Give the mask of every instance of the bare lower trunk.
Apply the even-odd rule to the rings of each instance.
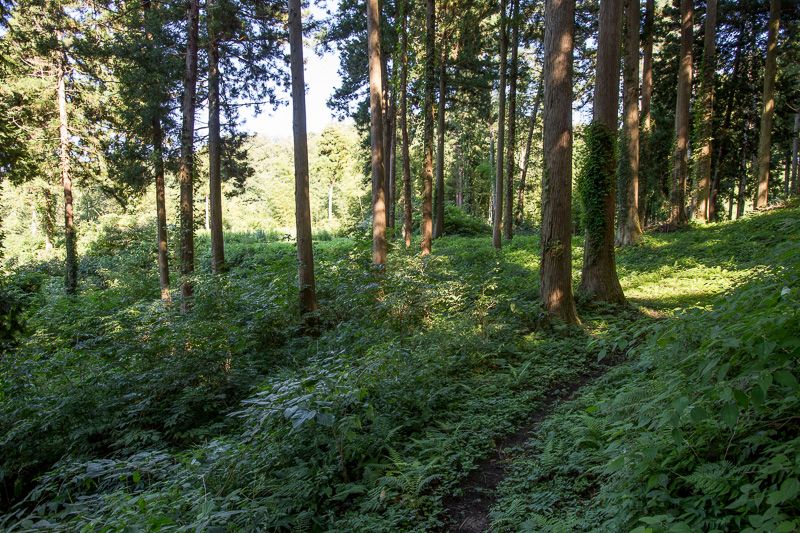
[[[216,35],[212,35],[209,46],[208,85],[209,137],[208,141],[209,163],[209,225],[211,248],[211,269],[214,274],[221,273],[224,269],[224,242],[222,222],[221,165],[220,109],[219,46]],[[216,8],[215,4],[211,4],[208,11],[212,13]],[[213,16],[211,22],[213,26]]]
[[[685,210],[686,204],[685,194],[688,171],[689,115],[691,94],[692,76],[692,35],[694,12],[692,0],[681,0],[681,33],[680,62],[677,95],[675,126],[675,149],[673,155],[673,173],[670,194],[669,223],[683,226],[687,221]]]
[[[539,108],[542,97],[544,84],[542,79],[537,90],[527,138],[525,155],[524,157],[517,199],[516,226],[520,226],[524,218],[524,197],[527,173],[529,165],[533,135],[537,118]]]
[[[385,174],[383,155],[383,122],[382,101],[383,97],[381,67],[380,34],[380,15],[377,0],[367,0],[367,18],[370,97],[371,145],[373,193],[372,197],[373,205],[373,263],[377,266],[385,266],[387,246],[386,239],[386,218],[384,178]]]
[[[76,230],[74,224],[73,194],[69,152],[69,139],[66,103],[66,85],[65,81],[67,64],[66,54],[62,49],[59,53],[59,63],[57,89],[58,97],[60,144],[60,160],[62,183],[64,194],[64,209],[65,231],[66,259],[65,289],[67,294],[75,294],[77,290],[78,264],[76,241]],[[58,32],[59,45],[63,44],[61,32]]]
[[[771,146],[772,142],[772,130],[774,110],[774,93],[777,64],[777,46],[781,0],[770,0],[770,14],[763,90],[761,124],[759,139],[757,177],[758,186],[756,208],[766,207],[768,200],[768,188]]]
[[[505,132],[505,108],[507,53],[506,18],[506,0],[501,0],[500,35],[500,68],[498,110],[498,127],[497,138],[495,199],[493,221],[493,236],[492,243],[494,248],[500,249],[502,245],[503,191],[504,181],[504,174],[503,163]]]
[[[800,130],[800,107],[795,115],[792,157],[791,186],[791,194],[797,194],[798,188],[798,154],[800,146],[800,138],[799,134]]]
[[[642,234],[638,212],[639,166],[639,111],[638,107],[639,91],[639,23],[640,17],[639,0],[627,0],[625,10],[626,16],[623,79],[623,111],[622,148],[625,152],[624,167],[620,169],[619,211],[616,244],[622,246],[634,244]]]
[[[640,181],[638,193],[638,213],[641,227],[646,225],[647,201],[647,174],[651,128],[651,103],[653,83],[653,50],[654,34],[655,0],[645,0],[644,42],[643,49],[642,76],[641,101],[641,127],[640,150],[640,170],[645,169],[644,173],[640,172]]]
[[[403,165],[404,207],[404,239],[406,247],[410,246],[411,242],[412,222],[412,209],[411,196],[412,192],[410,170],[409,137],[407,123],[407,85],[408,69],[407,46],[407,17],[406,10],[407,4],[405,0],[402,0],[402,49],[401,53],[402,61],[401,86],[400,90],[401,106],[402,153]]]
[[[304,73],[302,49],[303,45],[303,35],[301,13],[301,0],[289,0],[289,24],[292,82],[293,124],[295,177],[295,191],[299,297],[300,314],[314,313],[317,309],[315,285],[309,188],[309,172],[306,121]]]
[[[190,0],[188,14],[186,66],[182,107],[183,120],[181,134],[181,150],[179,172],[179,178],[181,197],[180,234],[181,282],[181,312],[187,312],[192,308],[189,300],[193,294],[193,288],[190,278],[194,271],[194,234],[193,187],[194,155],[193,146],[198,53],[199,0]]]
[[[709,201],[711,181],[711,155],[714,81],[715,65],[716,12],[717,4],[716,0],[708,0],[707,5],[704,35],[704,48],[698,101],[699,111],[697,115],[699,120],[695,123],[697,144],[694,155],[695,161],[695,181],[697,192],[697,202],[693,218],[706,223],[709,219]]]
[[[54,208],[55,208],[52,194],[49,187],[45,187],[43,191],[45,202],[44,224],[45,236],[45,251],[48,252],[52,251],[55,231]]]
[[[389,175],[388,198],[387,221],[387,226],[393,229],[396,227],[396,189],[397,161],[396,157],[397,149],[397,144],[396,93],[391,101],[390,114],[392,116],[391,127],[391,139],[389,159]]]
[[[424,134],[423,161],[422,214],[422,235],[421,252],[423,256],[431,253],[432,229],[432,196],[433,174],[433,99],[435,52],[434,42],[435,38],[435,0],[427,0],[427,20],[425,66]]]
[[[388,215],[388,210],[389,192],[391,175],[389,162],[391,150],[391,124],[392,118],[390,112],[390,107],[389,103],[390,97],[390,88],[388,78],[387,64],[389,55],[382,50],[381,57],[381,85],[383,98],[382,103],[382,123],[383,141],[382,150],[384,165],[383,191],[386,208],[386,224],[389,228]]]
[[[544,309],[549,315],[571,324],[579,324],[573,296],[571,266],[572,124],[572,89],[574,21],[575,0],[546,0],[545,6],[544,65],[543,147],[544,160],[542,207],[540,290]]]
[[[516,169],[515,165],[516,129],[516,100],[518,69],[519,27],[519,0],[512,0],[512,50],[509,94],[508,117],[508,137],[506,163],[503,233],[506,239],[513,239],[513,180]]]
[[[446,124],[445,119],[446,78],[447,47],[443,37],[439,69],[439,100],[437,114],[437,145],[436,168],[436,177],[434,197],[435,202],[433,237],[435,239],[441,237],[444,231],[444,165],[445,131]]]
[[[160,120],[155,118],[152,125],[153,131],[156,201],[157,223],[158,270],[162,302],[171,302],[168,252],[167,229],[163,152],[163,133]]]

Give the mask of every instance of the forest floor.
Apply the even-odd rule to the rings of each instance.
[[[0,444],[0,529],[12,531],[554,531],[793,531],[798,527],[800,484],[800,404],[796,370],[800,349],[800,214],[788,209],[669,234],[647,233],[637,246],[617,249],[618,273],[629,304],[609,307],[576,295],[583,326],[539,327],[538,236],[519,235],[496,251],[485,237],[447,237],[437,240],[431,257],[395,245],[385,272],[371,268],[369,237],[315,242],[320,332],[310,338],[296,312],[294,243],[264,242],[256,235],[225,235],[229,273],[223,279],[209,274],[202,238],[193,312],[187,316],[159,302],[151,240],[155,227],[107,227],[81,250],[81,291],[74,299],[61,295],[60,263],[56,259],[23,264],[3,274],[4,323],[13,334],[3,337]],[[573,241],[573,270],[578,281],[583,243]]]

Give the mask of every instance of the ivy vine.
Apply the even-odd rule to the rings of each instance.
[[[578,175],[578,189],[582,210],[582,224],[585,229],[587,240],[586,245],[590,257],[595,256],[602,243],[606,224],[604,211],[608,195],[612,193],[616,171],[616,136],[612,130],[598,121],[594,121],[587,126],[585,137],[585,155],[583,164]]]

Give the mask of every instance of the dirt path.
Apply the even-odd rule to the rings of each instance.
[[[577,380],[554,387],[547,395],[547,399],[542,407],[530,414],[525,424],[496,444],[494,453],[488,458],[483,460],[467,477],[461,484],[462,492],[461,497],[447,497],[444,502],[449,525],[445,530],[454,533],[483,533],[489,529],[489,513],[496,501],[495,490],[505,477],[505,467],[514,457],[505,451],[526,447],[527,443],[537,432],[541,424],[558,403],[572,399],[580,388],[600,377],[623,360],[621,354],[611,358],[606,358],[600,363],[601,367]]]

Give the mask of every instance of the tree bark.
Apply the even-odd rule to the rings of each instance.
[[[392,116],[391,125],[391,136],[389,160],[389,175],[387,221],[387,226],[393,229],[396,227],[396,184],[397,164],[396,160],[397,144],[397,115],[396,94],[391,98],[390,109],[390,115]]]
[[[433,101],[435,54],[435,0],[427,0],[427,25],[425,49],[425,91],[424,114],[424,147],[422,204],[422,235],[421,252],[423,256],[431,253],[432,229],[432,201],[433,169]]]
[[[69,153],[68,119],[66,105],[66,80],[67,58],[63,46],[63,34],[58,30],[59,52],[59,58],[57,88],[57,93],[59,112],[60,153],[60,162],[62,182],[64,193],[64,209],[65,231],[66,259],[65,289],[66,293],[71,295],[77,292],[78,265],[76,229],[74,223],[73,192]]]
[[[519,26],[519,0],[512,0],[512,41],[511,64],[509,87],[508,123],[508,137],[506,163],[503,233],[506,239],[513,239],[513,182],[516,166],[515,150],[516,146],[516,101],[518,70]]]
[[[766,207],[768,200],[768,188],[774,108],[774,93],[777,64],[777,43],[780,21],[779,21],[781,5],[780,0],[770,0],[770,16],[768,26],[769,31],[768,36],[763,90],[761,122],[758,153],[758,174],[757,178],[758,186],[756,208]]]
[[[54,202],[51,190],[50,190],[49,186],[44,186],[43,193],[45,201],[44,226],[45,232],[45,251],[50,252],[53,248],[54,235],[55,231],[54,208]]]
[[[407,45],[407,16],[406,11],[407,5],[406,0],[401,0],[403,8],[402,11],[402,50],[401,54],[402,58],[401,89],[400,87],[401,109],[402,151],[403,167],[404,205],[404,238],[406,247],[411,246],[411,237],[413,220],[412,217],[412,207],[411,196],[412,192],[410,170],[409,137],[407,123],[407,90],[408,68]]]
[[[594,299],[615,303],[625,303],[625,298],[616,274],[614,243],[614,219],[616,203],[615,186],[616,164],[613,145],[616,135],[620,74],[621,28],[622,0],[602,0],[600,6],[597,65],[593,112],[593,127],[610,141],[603,143],[595,143],[596,154],[586,156],[600,163],[601,168],[595,173],[586,172],[590,177],[583,186],[584,210],[588,219],[584,251],[584,262],[579,290],[592,295]]]
[[[181,311],[185,313],[191,309],[190,299],[193,294],[193,287],[190,278],[194,270],[194,223],[193,200],[193,177],[194,155],[193,150],[198,51],[199,0],[189,0],[188,15],[186,66],[182,107],[181,151],[179,168],[180,198],[181,215],[180,220],[180,249],[182,278],[181,283]]]
[[[505,107],[506,85],[507,51],[506,20],[506,0],[501,0],[500,33],[500,66],[498,112],[498,123],[496,161],[496,174],[495,197],[493,224],[493,247],[500,249],[502,245],[502,235],[504,170],[503,163],[505,132]]]
[[[644,43],[643,48],[641,106],[640,166],[640,170],[645,169],[644,173],[640,172],[641,181],[638,192],[638,211],[641,227],[645,226],[646,222],[647,202],[647,174],[649,159],[649,147],[651,132],[651,104],[653,84],[653,54],[654,32],[655,0],[645,0]]]
[[[442,32],[439,71],[439,98],[437,114],[437,145],[436,168],[436,177],[434,199],[434,220],[433,239],[441,237],[444,231],[444,165],[445,131],[446,83],[447,45],[445,41],[444,31]]]
[[[709,194],[711,178],[711,153],[713,114],[714,77],[715,72],[717,0],[708,0],[705,19],[704,40],[704,46],[698,102],[699,109],[697,114],[698,120],[695,125],[696,131],[697,146],[694,153],[695,159],[695,176],[694,181],[697,188],[697,203],[694,213],[694,219],[706,223],[709,219]]]
[[[386,225],[390,228],[389,215],[389,204],[390,192],[389,194],[391,175],[390,166],[389,162],[391,150],[391,132],[390,95],[390,86],[388,80],[388,70],[387,65],[389,55],[382,50],[381,57],[381,83],[383,97],[381,111],[382,109],[382,124],[383,140],[382,151],[384,163],[384,167],[383,190],[386,213]]]
[[[209,15],[210,34],[208,63],[208,105],[209,117],[208,121],[209,135],[208,142],[209,164],[209,224],[211,247],[211,271],[215,274],[221,273],[224,269],[224,240],[222,222],[221,175],[220,102],[219,45],[218,36],[214,28],[215,22],[214,12],[217,7],[216,2],[210,2],[208,7]]]
[[[798,151],[800,143],[800,135],[798,134],[800,131],[800,108],[799,108],[795,115],[793,140],[792,159],[791,182],[791,195],[797,194],[798,188]]]
[[[681,33],[680,62],[677,95],[675,127],[675,147],[673,155],[673,172],[670,195],[669,224],[684,225],[687,221],[685,210],[685,194],[688,169],[689,115],[692,83],[692,38],[694,11],[692,0],[681,0]]]
[[[532,142],[533,136],[539,108],[542,97],[544,84],[541,78],[537,90],[527,138],[525,155],[524,157],[517,199],[516,222],[517,227],[522,226],[524,215],[524,195],[526,184],[526,178],[529,165]]]
[[[373,263],[377,266],[385,266],[387,246],[386,239],[386,213],[385,200],[383,146],[384,139],[382,117],[383,92],[382,86],[380,38],[380,14],[377,0],[367,0],[367,19],[370,95],[371,146],[373,193]]]
[[[171,302],[168,251],[165,183],[164,176],[163,151],[163,132],[160,119],[154,118],[152,124],[153,133],[156,198],[157,224],[158,269],[161,294],[161,300],[165,302]]]
[[[309,173],[306,119],[304,71],[302,49],[303,45],[302,38],[301,0],[289,0],[289,26],[292,82],[293,124],[295,177],[296,222],[299,296],[300,311],[302,315],[315,312],[317,308],[315,284],[309,188]]]
[[[621,246],[632,245],[638,240],[642,233],[638,212],[639,166],[639,34],[640,8],[639,0],[627,0],[625,9],[626,17],[623,76],[623,126],[622,133],[623,139],[622,148],[625,152],[623,160],[625,168],[621,168],[619,199],[619,211],[616,244]]]
[[[579,324],[573,296],[571,268],[572,129],[572,87],[575,11],[575,0],[545,0],[544,60],[543,82],[544,86],[543,131],[544,168],[543,177],[541,248],[540,291],[545,312],[569,324]]]

